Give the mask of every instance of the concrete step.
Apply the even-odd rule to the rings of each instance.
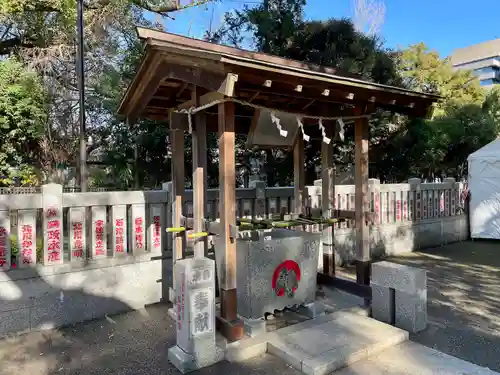
[[[408,340],[407,332],[364,316],[347,312],[340,312],[330,321],[291,333],[279,333],[268,342],[268,352],[282,359],[288,364],[308,375],[325,375],[394,346]]]
[[[367,317],[366,310],[357,307],[322,316],[251,338],[232,344],[228,344],[226,351],[226,358],[229,362],[246,360],[267,352],[280,358],[290,365],[306,374],[315,375],[324,375],[380,352],[409,339],[407,332]]]
[[[354,363],[347,367],[337,371],[332,375],[359,375],[363,374],[376,375],[500,375],[500,374],[489,369],[478,366],[473,364],[410,341],[406,342],[383,351],[378,354]]]

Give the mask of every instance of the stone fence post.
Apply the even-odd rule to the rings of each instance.
[[[63,189],[62,185],[54,184],[42,185],[42,198],[43,220],[43,241],[44,245],[43,250],[43,263],[47,265],[63,264],[63,246],[64,242],[63,235],[63,214],[62,199]]]
[[[11,228],[9,212],[8,210],[2,210],[0,213],[0,271],[4,271],[10,269],[11,265],[11,251],[10,232]]]
[[[460,201],[460,183],[458,182],[453,178],[445,178],[444,181],[446,183],[450,183],[452,187],[450,192],[449,195],[450,195],[449,200],[449,212],[451,216],[452,216],[456,215],[457,209],[461,202]]]
[[[263,219],[266,215],[266,189],[265,182],[261,181],[249,181],[249,188],[255,189],[255,197],[253,213],[254,218],[259,219]]]
[[[374,220],[377,225],[381,223],[380,202],[380,179],[368,179],[369,191],[369,211],[374,213],[375,217]]]
[[[410,186],[410,191],[412,195],[414,194],[413,206],[411,209],[413,213],[413,219],[414,221],[418,221],[422,219],[422,210],[421,187],[421,179],[417,178],[409,178],[408,182]]]

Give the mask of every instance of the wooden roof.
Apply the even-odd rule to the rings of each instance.
[[[117,113],[133,121],[140,117],[159,120],[168,118],[169,110],[173,108],[181,109],[193,106],[192,94],[195,87],[199,98],[197,105],[202,105],[224,97],[231,97],[255,104],[283,111],[318,116],[351,116],[381,108],[400,113],[420,117],[427,116],[433,102],[439,100],[438,96],[415,92],[400,88],[368,82],[349,76],[341,75],[333,69],[268,55],[215,44],[177,35],[138,27],[138,35],[144,42],[145,55],[136,76],[126,92]],[[237,125],[247,129],[250,125],[254,108],[238,105],[236,109]],[[207,127],[217,129],[216,107],[206,110],[208,114]]]

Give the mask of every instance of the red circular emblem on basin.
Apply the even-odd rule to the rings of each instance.
[[[296,262],[291,260],[286,260],[278,266],[275,270],[273,274],[272,281],[272,287],[275,292],[277,296],[284,296],[285,294],[289,297],[293,296],[298,286],[298,282],[300,281],[301,277],[301,272],[300,268]]]

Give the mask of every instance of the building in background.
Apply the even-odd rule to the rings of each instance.
[[[453,67],[457,69],[465,69],[472,70],[475,75],[479,78],[482,86],[488,88],[500,83],[500,39],[496,39],[467,47],[454,50],[450,57]]]

